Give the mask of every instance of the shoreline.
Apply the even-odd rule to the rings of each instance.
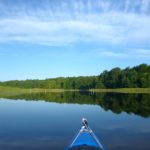
[[[150,88],[124,88],[108,89],[87,89],[83,90],[79,89],[46,89],[34,88],[28,89],[13,87],[0,86],[0,95],[12,95],[16,94],[31,93],[51,93],[68,92],[82,92],[99,93],[150,93]]]

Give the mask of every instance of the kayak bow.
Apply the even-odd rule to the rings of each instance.
[[[93,132],[88,125],[88,121],[84,118],[82,120],[83,125],[80,130],[76,137],[75,137],[73,141],[67,149],[68,150],[105,150],[103,146],[97,138]]]

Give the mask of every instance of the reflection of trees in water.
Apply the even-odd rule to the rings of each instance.
[[[42,100],[50,102],[65,103],[69,103],[88,104],[97,104],[101,106],[105,111],[110,110],[113,112],[118,114],[122,112],[132,113],[145,117],[149,117],[150,115],[150,94],[133,94],[107,93],[100,93],[80,92],[65,92],[63,93],[35,93],[25,94],[14,96],[8,97],[6,98],[15,99],[34,100]]]
[[[145,117],[149,117],[150,115],[150,94],[116,94],[112,93],[110,94],[105,94],[104,98],[100,105],[106,110],[111,110],[116,113],[126,112],[128,113],[132,113]]]
[[[62,93],[36,93],[24,94],[13,96],[6,97],[6,98],[18,100],[20,99],[29,100],[34,100],[39,101],[37,100],[42,100],[50,102],[65,103],[70,103],[87,104],[98,104],[99,100],[101,100],[103,98],[104,94],[102,94],[98,95],[97,93],[81,92],[66,92]]]

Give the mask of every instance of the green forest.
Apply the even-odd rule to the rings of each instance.
[[[39,79],[33,80],[14,80],[10,81],[0,82],[0,86],[18,87],[21,88],[33,88],[52,89],[82,89],[80,90],[89,89],[96,89],[109,88],[113,89],[118,88],[150,88],[150,65],[144,64],[140,64],[140,65],[133,67],[132,68],[128,67],[124,69],[120,69],[119,67],[113,68],[113,69],[109,71],[107,70],[103,71],[100,75],[94,76],[90,76],[70,77],[65,77],[51,78],[43,80],[37,80]]]

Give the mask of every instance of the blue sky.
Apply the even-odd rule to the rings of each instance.
[[[2,81],[19,79],[17,80],[26,79],[41,79],[65,76],[97,75],[106,69],[109,70],[115,67],[125,68],[129,66],[131,67],[143,63],[150,64],[150,0],[0,0],[0,80]]]

